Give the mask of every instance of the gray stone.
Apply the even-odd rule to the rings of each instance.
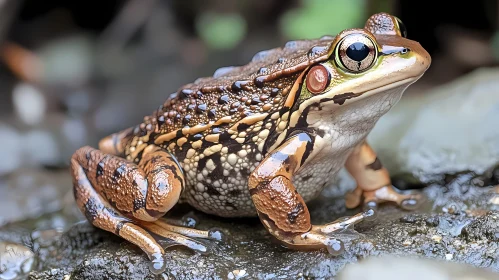
[[[389,256],[387,257],[372,257],[360,262],[355,265],[347,265],[343,271],[339,273],[337,280],[353,280],[357,279],[370,280],[397,280],[401,279],[410,280],[442,280],[446,279],[459,280],[496,280],[499,274],[483,269],[478,269],[472,266],[443,261],[427,260],[419,258],[395,257]]]
[[[31,270],[34,265],[34,253],[30,249],[23,245],[9,242],[0,242],[0,279],[19,279],[19,277],[26,276]]]
[[[424,94],[416,93],[404,96],[399,103],[380,120],[368,138],[374,147],[380,154],[380,159],[391,171],[393,175],[400,173],[409,173],[422,181],[427,182],[437,179],[443,174],[450,174],[466,170],[482,174],[498,163],[499,153],[499,130],[495,129],[499,115],[499,68],[482,68],[451,82],[430,90]]]
[[[7,148],[0,149],[0,176],[11,172],[17,169],[22,163],[22,150],[21,135],[15,130],[9,126],[0,123],[0,139],[2,139],[2,145]]]
[[[167,270],[164,275],[173,279],[232,279],[237,279],[238,275],[242,279],[319,279],[335,277],[347,264],[354,263],[371,256],[393,255],[422,257],[437,260],[449,260],[499,272],[499,212],[492,210],[495,206],[487,203],[487,198],[491,196],[485,188],[471,187],[467,192],[474,192],[473,199],[465,202],[472,206],[466,210],[455,209],[452,213],[430,213],[431,205],[413,213],[403,212],[392,206],[383,207],[378,214],[377,220],[359,224],[354,232],[345,232],[337,235],[346,245],[345,253],[338,257],[333,257],[324,250],[306,252],[290,250],[273,241],[257,219],[223,219],[194,212],[200,222],[198,228],[205,229],[217,227],[226,232],[227,241],[219,243],[209,242],[211,250],[208,254],[203,255],[180,248],[168,250],[167,255],[169,262]],[[41,267],[35,272],[31,273],[30,279],[49,279],[55,275],[60,278],[70,274],[72,279],[155,279],[155,275],[149,271],[149,262],[144,254],[135,246],[109,233],[94,228],[84,221],[72,227],[59,238],[55,238],[52,242],[46,242],[45,251],[40,259]],[[344,215],[352,215],[356,211],[344,211],[344,199],[322,196],[310,204],[313,222],[317,224],[331,221]],[[179,217],[191,208],[177,209],[173,215]]]
[[[47,107],[47,102],[43,93],[40,88],[28,83],[22,82],[16,85],[13,90],[12,97],[13,101],[13,105],[18,116],[25,124],[30,125],[36,125],[43,122],[46,113]]]
[[[35,219],[45,214],[63,210],[68,204],[73,205],[75,200],[72,198],[71,183],[71,179],[67,170],[50,172],[29,168],[22,168],[12,173],[4,180],[0,180],[0,196],[1,200],[0,207],[0,226],[10,223],[19,222],[28,219]],[[66,199],[70,193],[70,200]]]

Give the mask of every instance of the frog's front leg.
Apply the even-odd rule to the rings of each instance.
[[[76,151],[71,160],[71,167],[73,178],[75,199],[79,208],[89,221],[95,226],[115,234],[139,246],[148,256],[152,260],[154,265],[164,268],[163,249],[148,232],[152,232],[176,243],[203,252],[207,250],[205,246],[189,237],[209,238],[211,234],[207,231],[202,231],[170,224],[158,219],[177,203],[184,185],[184,180],[182,172],[176,160],[167,152],[153,145],[145,148],[141,161],[136,164],[119,157],[88,147],[83,147]]]
[[[334,232],[342,231],[350,226],[359,222],[373,214],[372,210],[325,225],[315,226],[311,224],[309,211],[303,199],[290,180],[310,154],[313,148],[313,140],[307,133],[300,133],[290,138],[282,145],[267,156],[255,169],[249,177],[249,190],[260,219],[269,232],[275,237],[289,247],[301,249],[327,248],[330,253],[336,254],[341,252],[343,248],[341,242],[334,238]]]
[[[392,185],[387,169],[383,167],[376,154],[366,141],[356,147],[348,158],[345,165],[347,169],[357,182],[357,188],[346,195],[346,204],[347,208],[354,208],[360,205],[363,197],[365,207],[376,208],[378,204],[386,202],[395,202],[401,207],[408,210],[413,210],[419,206],[423,200],[422,194],[418,192],[414,192],[407,194],[402,194],[396,191]]]

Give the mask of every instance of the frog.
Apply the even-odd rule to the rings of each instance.
[[[237,217],[258,217],[262,225],[273,238],[293,250],[327,249],[331,254],[340,254],[344,247],[337,234],[356,224],[373,217],[378,206],[385,203],[395,203],[400,209],[415,210],[425,198],[420,191],[401,192],[393,186],[388,172],[366,139],[378,120],[398,102],[407,88],[422,77],[431,64],[431,56],[418,42],[408,39],[406,27],[399,18],[387,13],[377,13],[368,18],[363,28],[346,29],[334,36],[327,35],[317,39],[288,41],[284,46],[257,53],[247,65],[223,67],[215,71],[212,77],[205,77],[183,86],[167,97],[166,101],[138,124],[105,137],[98,144],[98,150],[86,145],[72,154],[70,166],[75,200],[78,207],[93,226],[115,234],[141,248],[159,271],[167,265],[165,250],[157,239],[162,238],[199,252],[207,252],[206,240],[223,240],[224,232],[218,229],[200,230],[179,220],[164,217],[176,204],[185,203],[202,212],[224,218]],[[319,195],[343,167],[355,178],[356,188],[345,193],[345,206],[350,209],[360,208],[357,214],[320,225],[313,225],[307,204]]]

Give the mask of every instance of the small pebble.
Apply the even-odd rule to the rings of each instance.
[[[33,267],[34,261],[34,253],[30,249],[23,245],[15,243],[7,242],[0,242],[0,279],[17,279],[26,274],[30,272]]]
[[[45,98],[43,94],[39,89],[34,86],[23,82],[16,85],[13,90],[12,95],[13,103],[16,113],[21,120],[25,123],[29,125],[35,125],[43,121],[46,111],[46,102]]]
[[[229,272],[228,277],[228,279],[240,279],[245,276],[247,276],[246,270],[235,270],[231,272]]]
[[[402,243],[404,246],[408,246],[412,244],[412,241],[410,239],[407,239]]]
[[[432,238],[432,240],[438,243],[440,243],[442,239],[442,236],[438,235],[433,235]]]

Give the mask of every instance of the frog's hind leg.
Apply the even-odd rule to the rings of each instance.
[[[360,205],[363,199],[365,207],[371,208],[375,208],[378,204],[386,202],[394,202],[404,209],[412,210],[418,207],[424,200],[423,194],[416,192],[403,194],[395,190],[391,183],[388,171],[382,165],[376,154],[368,144],[365,142],[357,146],[347,160],[345,165],[347,169],[357,182],[357,188],[346,195],[346,204],[347,208],[354,208]]]
[[[162,261],[164,252],[163,248],[156,242],[150,234],[140,227],[134,224],[131,220],[124,217],[119,213],[100,195],[93,188],[86,176],[84,169],[72,160],[72,169],[74,184],[74,194],[78,207],[86,217],[94,226],[113,233],[133,243],[141,248],[148,256],[150,260],[155,260]]]
[[[71,165],[74,181],[74,190],[75,198],[80,209],[92,224],[102,229],[112,232],[137,245],[146,252],[151,260],[159,254],[164,254],[163,250],[151,235],[147,231],[163,236],[176,243],[198,251],[206,252],[206,247],[199,242],[188,237],[210,237],[209,232],[186,228],[182,229],[178,226],[167,227],[165,222],[158,220],[162,216],[176,204],[184,187],[184,180],[182,171],[176,161],[170,154],[152,144],[145,148],[140,162],[135,164],[124,159],[89,147],[80,148],[73,156],[71,160]]]

